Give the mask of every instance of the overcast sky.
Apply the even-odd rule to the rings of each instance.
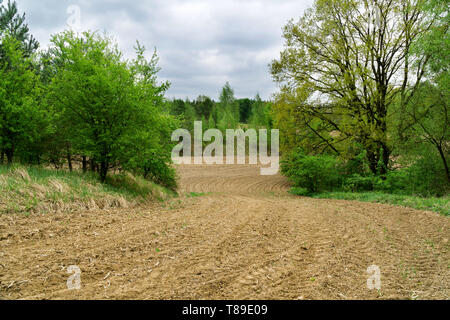
[[[271,78],[268,66],[271,60],[278,57],[283,44],[282,28],[290,18],[297,19],[305,9],[312,5],[312,0],[149,0],[128,1],[124,0],[18,0],[19,11],[26,13],[28,23],[32,32],[44,48],[48,45],[50,35],[61,31],[71,25],[82,30],[93,30],[106,31],[115,37],[120,47],[127,57],[132,57],[135,41],[139,40],[148,50],[148,55],[156,47],[160,60],[160,79],[171,81],[171,87],[167,97],[194,98],[201,94],[206,94],[216,99],[222,86],[228,80],[234,89],[237,97],[254,97],[258,91],[263,99],[269,99],[277,89]],[[79,7],[80,20],[76,19]]]

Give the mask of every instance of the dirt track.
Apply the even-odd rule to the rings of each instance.
[[[286,195],[287,183],[281,176],[261,177],[256,166],[189,166],[180,168],[182,192],[207,192],[201,197],[177,199],[148,208],[76,213],[71,215],[55,214],[28,217],[0,215],[0,298],[7,299],[29,298],[36,299],[80,298],[161,299],[387,299],[450,299],[450,219],[434,213],[384,205],[331,200],[319,200]],[[67,268],[72,264],[81,268],[81,290],[67,290]],[[366,284],[369,275],[366,271],[371,264],[381,268],[381,290],[368,290]]]

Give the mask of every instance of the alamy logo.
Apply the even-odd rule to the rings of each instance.
[[[194,124],[194,136],[193,147],[191,133],[185,129],[178,129],[173,132],[172,137],[172,142],[180,142],[172,151],[172,160],[177,164],[224,164],[224,147],[226,152],[226,164],[245,164],[248,156],[248,164],[258,164],[258,162],[263,166],[261,169],[261,175],[274,175],[278,173],[279,169],[279,130],[270,130],[270,154],[268,150],[268,139],[269,133],[267,129],[260,129],[258,132],[254,129],[249,129],[245,132],[241,129],[234,130],[230,129],[226,130],[226,141],[225,146],[222,131],[215,129],[206,130],[203,134],[202,122],[197,120]],[[203,142],[212,142],[204,148]],[[248,138],[248,150],[246,142]]]
[[[372,265],[368,267],[367,272],[370,276],[367,280],[367,288],[370,290],[381,290],[381,272],[380,267],[375,265]]]
[[[81,289],[81,271],[79,267],[75,265],[72,265],[67,268],[67,273],[72,274],[67,280],[67,288],[70,290],[77,290]]]
[[[70,5],[66,11],[68,15],[69,13],[69,17],[67,20],[67,24],[73,31],[80,32],[81,30],[81,8],[77,5]]]

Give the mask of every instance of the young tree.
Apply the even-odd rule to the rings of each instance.
[[[183,100],[179,99],[172,99],[174,100],[170,101],[170,113],[175,116],[180,116],[184,114],[185,112],[185,103]]]
[[[424,142],[433,146],[441,158],[447,180],[450,184],[450,172],[448,160],[450,152],[450,112],[448,103],[450,98],[450,36],[449,31],[450,21],[448,0],[430,0],[423,4],[423,10],[428,13],[434,22],[433,26],[414,43],[414,53],[418,56],[424,56],[430,60],[425,75],[429,80],[420,84],[409,102],[408,106],[396,113],[402,116],[397,120],[400,142],[405,143],[410,147],[414,148],[414,144]]]
[[[372,173],[378,173],[379,161],[383,162],[381,173],[385,173],[392,149],[388,136],[387,118],[389,110],[396,98],[400,97],[400,105],[405,108],[422,78],[429,59],[425,56],[417,57],[411,55],[412,43],[429,29],[433,23],[421,9],[422,0],[395,1],[387,0],[316,0],[313,8],[308,10],[298,23],[290,22],[285,28],[286,49],[282,52],[279,60],[272,63],[272,73],[275,80],[283,84],[282,98],[295,96],[299,90],[308,93],[308,97],[297,104],[298,111],[308,122],[312,120],[320,123],[315,132],[307,126],[300,129],[311,130],[324,145],[329,145],[340,152],[339,146],[344,140],[360,144],[366,151]]]
[[[249,120],[251,113],[252,105],[253,101],[247,98],[243,99],[241,99],[237,100],[239,105],[240,118],[240,122],[243,123],[247,123]]]
[[[15,152],[20,145],[35,140],[39,133],[39,123],[43,120],[44,114],[36,102],[35,98],[41,94],[38,76],[32,71],[32,60],[24,54],[20,42],[10,35],[7,34],[2,37],[2,46],[3,58],[0,63],[0,145],[2,150],[6,155],[8,164],[12,163]]]
[[[211,113],[214,106],[214,101],[209,97],[204,95],[200,95],[193,103],[193,105],[195,109],[196,113],[199,118],[203,117],[206,119],[208,119]]]
[[[266,105],[261,99],[259,95],[260,94],[257,94],[254,101],[252,105],[251,112],[250,123],[254,128],[267,127],[266,109]]]
[[[144,57],[144,49],[138,44],[137,49],[137,58],[130,64],[124,60],[116,45],[107,37],[94,33],[86,32],[81,36],[77,36],[71,31],[66,31],[53,37],[52,42],[52,53],[56,60],[57,72],[51,83],[51,99],[64,119],[71,119],[70,127],[71,131],[68,140],[74,148],[89,156],[99,164],[100,181],[104,182],[109,169],[119,163],[122,167],[136,171],[143,170],[152,152],[169,152],[160,146],[161,133],[171,128],[162,122],[172,118],[165,112],[164,94],[169,83],[158,84],[156,75],[158,71],[156,54],[149,62]]]
[[[222,89],[219,99],[216,124],[223,130],[237,128],[239,122],[240,116],[239,109],[239,105],[235,99],[234,92],[229,83],[227,82]]]
[[[450,184],[450,173],[448,161],[448,157],[450,153],[450,107],[448,104],[450,97],[448,88],[441,88],[428,82],[424,82],[420,86],[411,100],[410,104],[406,110],[406,114],[403,114],[411,124],[405,132],[408,138],[401,141],[414,150],[416,145],[426,143],[431,145],[438,153],[441,159],[447,180]]]

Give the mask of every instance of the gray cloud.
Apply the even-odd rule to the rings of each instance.
[[[221,88],[226,81],[230,82],[238,97],[254,97],[258,91],[265,100],[277,91],[269,73],[268,65],[272,59],[277,58],[284,42],[281,37],[282,28],[289,19],[299,17],[306,8],[312,6],[312,0],[247,0],[243,1],[235,0],[212,1],[202,0],[158,0],[150,1],[100,0],[96,1],[80,0],[18,0],[19,10],[25,12],[32,32],[44,47],[49,44],[50,35],[61,31],[68,27],[68,7],[73,4],[80,8],[82,29],[105,31],[113,36],[127,57],[132,57],[134,44],[137,39],[147,48],[150,55],[154,46],[157,49],[162,70],[159,75],[162,80],[169,80],[172,85],[167,96],[183,98],[187,97],[194,98],[200,94],[206,94],[216,99]]]

